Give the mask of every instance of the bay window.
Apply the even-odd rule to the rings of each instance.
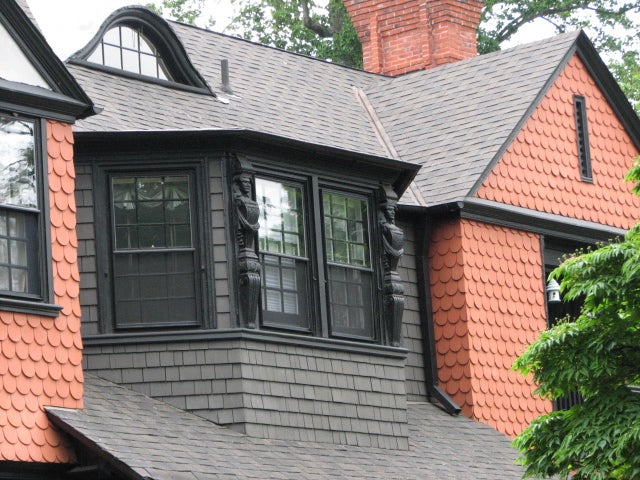
[[[257,177],[256,182],[256,198],[260,208],[259,253],[262,267],[261,318],[263,327],[307,331],[317,335],[373,341],[379,339],[378,302],[375,296],[376,272],[372,256],[371,240],[372,196],[367,191],[354,193],[341,191],[314,181],[291,181]]]
[[[191,174],[165,172],[155,172],[140,174],[115,174],[110,177],[112,223],[112,264],[114,323],[115,328],[135,328],[180,325],[197,325],[200,315],[198,311],[197,256],[192,214],[193,202],[193,179]]]

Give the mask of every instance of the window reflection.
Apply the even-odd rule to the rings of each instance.
[[[34,157],[34,124],[26,121],[0,115],[0,204],[32,208],[38,208],[35,162]]]

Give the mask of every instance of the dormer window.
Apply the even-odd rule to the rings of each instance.
[[[118,10],[107,19],[94,37],[85,47],[70,58],[69,63],[91,68],[104,69],[114,74],[145,81],[158,83],[164,86],[209,95],[213,94],[203,77],[192,64],[184,47],[170,24],[146,7],[134,6]]]
[[[90,62],[101,64],[108,67],[116,68],[133,73],[152,77],[163,80],[172,80],[164,61],[157,48],[138,29],[122,25],[108,30],[94,51],[87,59]]]

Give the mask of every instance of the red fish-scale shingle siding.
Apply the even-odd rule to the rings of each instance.
[[[510,369],[513,362],[529,343],[546,327],[541,246],[540,239],[536,234],[467,220],[453,220],[439,226],[433,233],[430,254],[430,280],[433,306],[439,377],[442,386],[462,408],[465,415],[490,425],[509,436],[514,436],[521,432],[532,419],[550,410],[550,403],[533,397],[534,386],[530,379],[521,377]]]
[[[630,228],[640,217],[640,198],[630,193],[631,184],[622,180],[639,153],[611,108],[580,59],[574,56],[553,84],[509,147],[478,190],[477,196],[485,199],[626,229]],[[584,96],[586,102],[589,142],[591,156],[593,183],[581,181],[573,103],[574,94]]]
[[[68,462],[74,459],[73,451],[66,441],[48,422],[42,406],[50,405],[71,408],[82,408],[83,374],[81,365],[82,347],[80,331],[79,277],[77,261],[77,242],[75,230],[73,139],[70,125],[49,121],[47,125],[48,170],[54,301],[63,308],[56,318],[1,311],[0,317],[0,460],[43,462]]]

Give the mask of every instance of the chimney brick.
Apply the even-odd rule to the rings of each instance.
[[[433,68],[440,65],[477,56],[476,32],[480,19],[483,2],[475,0],[390,0],[383,1],[367,0],[343,0],[362,44],[364,69],[371,72],[389,75],[398,75],[421,69]]]

